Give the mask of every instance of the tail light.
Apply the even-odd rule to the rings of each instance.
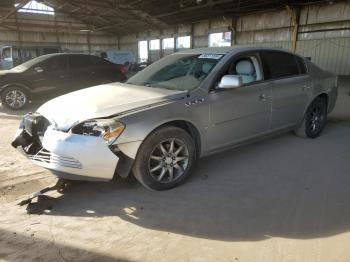
[[[118,68],[120,73],[123,75],[126,75],[127,73],[127,68],[125,66],[121,65],[122,66],[118,66],[120,67]]]

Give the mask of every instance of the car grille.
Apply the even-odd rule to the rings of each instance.
[[[43,148],[42,149],[38,151],[35,155],[28,155],[28,158],[34,161],[37,161],[49,164],[54,164],[59,165],[65,167],[82,169],[82,164],[77,160],[72,157],[64,156],[53,153]]]

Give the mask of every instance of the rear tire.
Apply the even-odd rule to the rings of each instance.
[[[327,120],[327,100],[321,97],[317,97],[310,105],[307,110],[305,114],[304,118],[301,124],[298,128],[294,130],[294,133],[298,136],[308,138],[315,138],[319,136],[323,130],[326,124]]]
[[[1,97],[2,105],[9,109],[14,110],[19,110],[25,108],[29,102],[29,96],[27,92],[24,88],[16,86],[9,86],[1,93]]]
[[[136,157],[136,159],[132,170],[135,177],[141,184],[150,189],[157,190],[165,190],[173,188],[183,183],[190,174],[191,170],[196,158],[195,144],[191,136],[187,132],[180,128],[172,126],[167,126],[154,131],[148,136],[142,144]]]

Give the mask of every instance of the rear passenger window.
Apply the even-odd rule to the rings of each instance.
[[[294,76],[299,74],[299,66],[297,62],[296,56],[287,53],[275,51],[266,51],[262,53],[262,57],[264,66],[264,70],[265,80],[272,79],[287,77]]]

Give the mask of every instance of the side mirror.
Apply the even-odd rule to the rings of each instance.
[[[34,70],[38,73],[42,73],[44,71],[42,67],[38,66],[39,67],[35,67]]]
[[[218,86],[218,89],[232,89],[240,87],[243,85],[243,80],[241,76],[235,75],[224,75],[221,80]]]

